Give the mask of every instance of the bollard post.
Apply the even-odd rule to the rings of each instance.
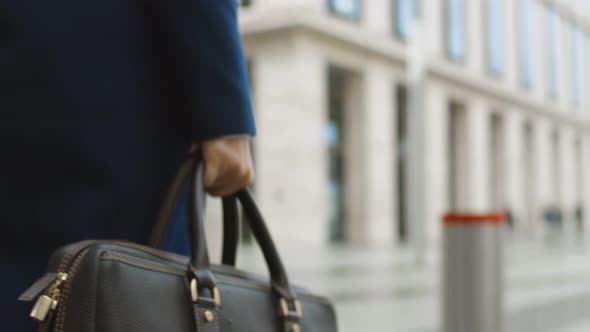
[[[443,332],[501,332],[503,328],[503,277],[502,254],[502,226],[505,221],[505,214],[492,214],[482,215],[450,213],[444,216],[442,274],[442,306]]]

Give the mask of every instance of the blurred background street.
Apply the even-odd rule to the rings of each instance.
[[[240,23],[258,129],[252,148],[257,175],[253,188],[294,281],[332,298],[336,303],[342,332],[378,331],[421,332],[441,330],[441,269],[442,217],[447,212],[489,213],[500,212],[509,216],[503,231],[504,275],[504,299],[506,331],[590,331],[590,251],[588,239],[590,198],[590,27],[590,0],[240,0]],[[240,264],[243,268],[264,272],[246,230]],[[210,209],[212,239],[220,237],[218,209]]]
[[[429,252],[428,257],[423,265],[417,265],[412,251],[405,247],[372,249],[334,247],[323,250],[313,250],[282,251],[292,280],[321,294],[325,294],[335,301],[338,315],[340,332],[372,331],[429,332],[440,331],[440,285],[439,259],[436,248]],[[590,244],[576,240],[566,242],[549,240],[545,243],[532,242],[526,239],[506,240],[504,252],[506,258],[505,297],[505,332],[577,332],[590,331]],[[263,261],[259,258],[258,248],[250,247],[240,253],[238,260],[241,267],[262,274],[267,273]]]

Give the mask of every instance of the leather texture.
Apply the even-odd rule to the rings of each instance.
[[[198,158],[192,158],[182,166],[164,203],[165,207],[177,197],[182,182],[188,178],[190,185],[187,197],[187,226],[191,236],[191,257],[185,257],[130,242],[112,241],[85,241],[65,246],[54,253],[50,262],[49,273],[68,272],[68,279],[63,285],[58,305],[39,326],[39,331],[70,332],[155,332],[159,331],[182,332],[194,331],[203,332],[298,332],[337,332],[334,308],[328,300],[303,289],[291,286],[285,269],[260,212],[248,191],[243,189],[228,199],[223,211],[230,214],[230,220],[238,220],[237,200],[241,204],[254,237],[261,247],[270,275],[271,280],[240,271],[232,266],[210,264],[205,238],[203,217],[204,191],[201,183],[203,167]],[[236,236],[231,242],[237,245],[237,224],[228,224]],[[28,299],[38,292],[39,286],[25,293]],[[234,264],[236,256],[227,258]]]

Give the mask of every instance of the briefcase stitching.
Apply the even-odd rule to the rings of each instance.
[[[119,262],[124,264],[147,269],[150,270],[163,273],[181,276],[185,276],[186,272],[182,270],[178,269],[170,268],[162,266],[158,264],[147,262],[139,258],[136,258],[128,255],[124,255],[112,252],[104,252],[99,259],[104,260],[110,260]]]

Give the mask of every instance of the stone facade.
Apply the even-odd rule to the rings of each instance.
[[[394,0],[361,0],[361,20],[351,21],[330,14],[323,0],[257,0],[239,13],[245,52],[249,61],[258,131],[254,144],[254,155],[257,174],[255,190],[259,202],[278,241],[289,246],[323,246],[329,244],[328,155],[325,132],[329,109],[329,68],[336,67],[348,72],[343,95],[346,123],[344,130],[346,192],[343,205],[346,217],[345,240],[350,243],[381,245],[400,241],[400,193],[397,172],[399,151],[397,87],[408,82],[408,45],[395,37],[392,13]],[[428,6],[420,5],[426,66],[423,88],[425,140],[423,178],[425,232],[429,242],[439,239],[441,215],[451,209],[478,212],[508,209],[514,217],[514,232],[540,237],[548,231],[542,214],[548,206],[558,205],[564,213],[564,232],[577,232],[576,210],[581,204],[585,212],[590,212],[590,100],[583,92],[580,105],[572,105],[567,29],[560,29],[558,64],[560,96],[556,98],[547,97],[543,6],[553,5],[563,18],[560,22],[574,21],[583,32],[584,55],[580,64],[582,92],[590,78],[590,10],[580,1],[532,1],[533,41],[533,83],[530,89],[522,88],[518,77],[517,8],[514,0],[503,0],[503,76],[495,77],[486,74],[484,49],[483,0],[466,0],[466,56],[464,64],[449,61],[445,53],[444,0],[428,1]],[[455,116],[451,116],[451,103],[461,106]],[[586,228],[590,227],[588,213],[584,213]],[[450,136],[449,127],[461,129]],[[405,225],[411,231],[416,222]]]

